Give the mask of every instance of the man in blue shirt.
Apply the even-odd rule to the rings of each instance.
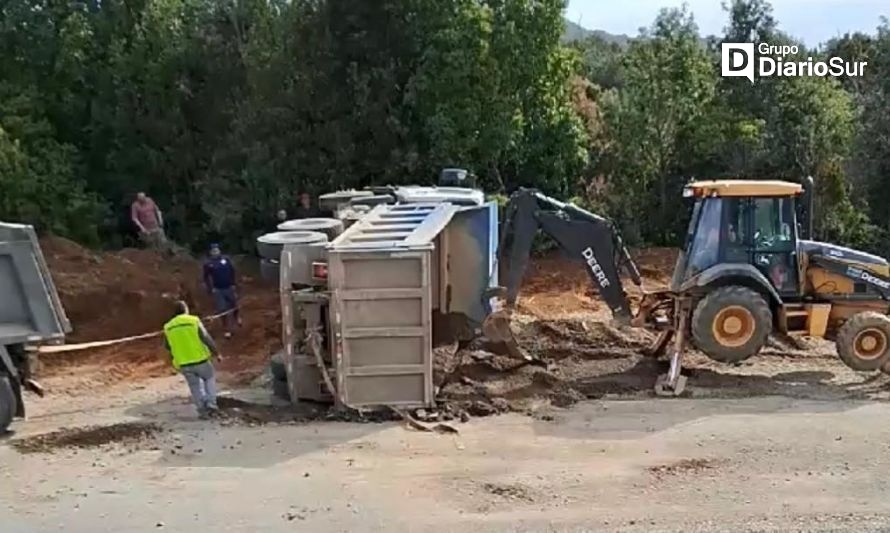
[[[238,308],[236,285],[236,273],[230,258],[221,254],[220,246],[215,243],[210,245],[210,255],[203,268],[203,277],[208,292],[212,294],[218,313],[227,313],[224,318],[226,329],[225,338],[231,338],[234,324],[241,325],[241,319]]]

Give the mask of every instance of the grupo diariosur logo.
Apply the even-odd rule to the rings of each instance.
[[[721,72],[723,77],[746,77],[753,83],[756,77],[790,77],[809,76],[824,77],[828,76],[835,77],[845,76],[856,77],[863,76],[867,62],[852,62],[840,57],[831,57],[826,60],[815,60],[810,56],[803,60],[798,57],[799,49],[797,45],[770,45],[766,43],[760,43],[755,47],[755,43],[723,43],[721,52]],[[786,56],[793,56],[786,60]]]

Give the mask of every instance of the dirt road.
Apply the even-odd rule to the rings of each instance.
[[[819,401],[774,396],[738,399],[613,400],[581,402],[566,410],[548,407],[534,417],[516,414],[474,419],[458,426],[459,435],[417,433],[395,423],[310,423],[250,425],[240,422],[198,422],[185,402],[182,384],[175,378],[161,378],[139,389],[116,388],[101,396],[66,402],[62,396],[31,401],[33,417],[0,445],[0,517],[3,531],[183,531],[197,528],[219,531],[550,531],[652,531],[885,530],[890,527],[887,472],[890,428],[879,422],[890,416],[890,404],[847,400]],[[104,426],[103,432],[84,432],[79,427]],[[253,391],[248,399],[266,399],[266,393]]]

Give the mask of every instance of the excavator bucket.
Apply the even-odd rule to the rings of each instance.
[[[511,328],[512,316],[510,309],[503,309],[491,313],[483,322],[482,327],[483,333],[488,340],[494,343],[501,344],[505,347],[508,356],[528,362],[540,362],[540,360],[527,354],[520,348]]]

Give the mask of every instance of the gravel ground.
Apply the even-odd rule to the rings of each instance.
[[[0,443],[0,523],[3,531],[181,531],[198,527],[222,531],[465,531],[470,526],[475,531],[878,531],[890,529],[890,504],[885,477],[890,429],[874,422],[890,416],[890,405],[876,400],[810,399],[788,396],[676,399],[650,398],[582,401],[566,409],[543,405],[532,416],[516,413],[452,422],[459,434],[420,433],[395,422],[335,422],[237,423],[230,419],[202,423],[194,418],[178,379],[161,378],[138,389],[119,387],[95,397],[52,396],[31,401],[32,419],[16,426],[17,432]],[[238,391],[238,407],[268,400],[265,390]],[[106,438],[122,430],[123,441]],[[20,443],[52,443],[42,448]]]

